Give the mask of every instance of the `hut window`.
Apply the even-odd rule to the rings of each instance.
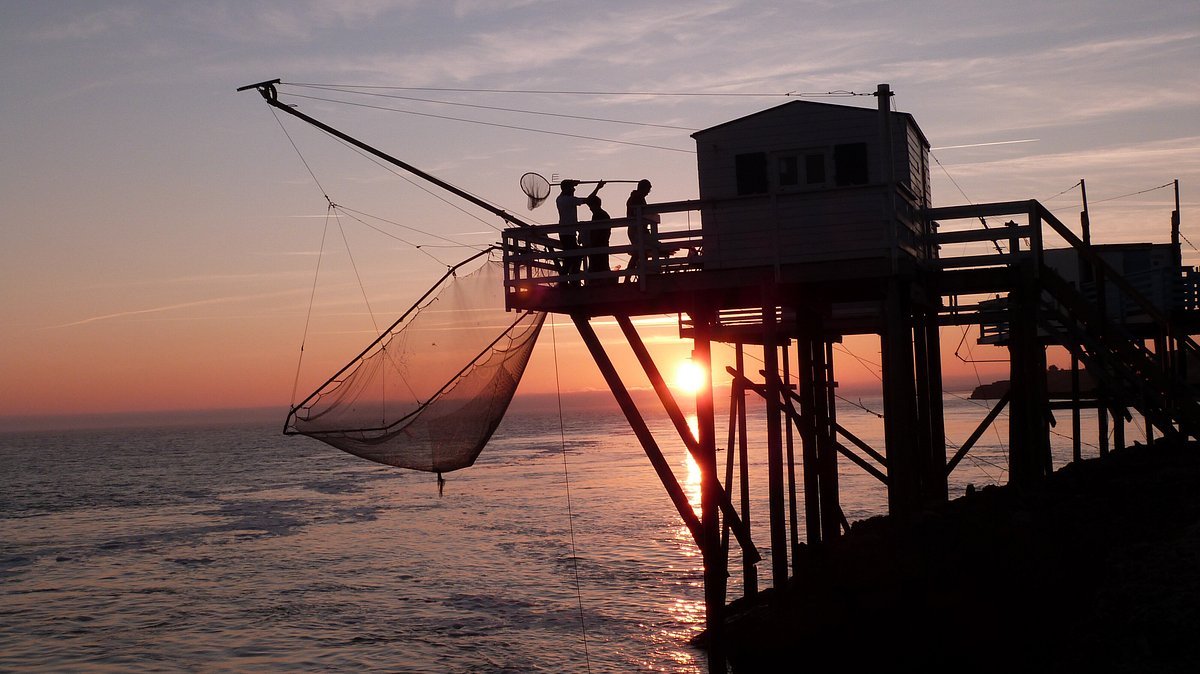
[[[735,156],[735,164],[737,188],[737,195],[763,194],[768,192],[769,184],[767,160],[766,152],[740,154]]]
[[[840,186],[851,185],[862,185],[868,183],[868,156],[866,143],[848,143],[834,146],[834,157],[835,179],[836,184]]]
[[[805,182],[809,185],[820,185],[826,183],[825,155],[822,153],[810,153],[805,156]]]
[[[782,188],[794,187],[798,185],[800,180],[799,171],[799,164],[798,157],[794,155],[785,155],[778,158],[778,185]]]
[[[825,185],[827,181],[826,174],[826,151],[809,151],[787,153],[776,156],[776,186],[780,191],[787,192],[799,189],[818,187]]]

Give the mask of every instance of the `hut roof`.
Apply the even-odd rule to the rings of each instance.
[[[794,112],[802,108],[838,108],[847,115],[874,115],[878,114],[877,108],[872,108],[799,100],[794,100],[710,127],[695,132],[690,135],[699,141],[703,136],[717,130],[740,124],[748,120],[780,115],[786,112]],[[911,114],[900,112],[891,112],[892,115],[901,118],[916,131],[925,145],[929,146],[928,140]]]

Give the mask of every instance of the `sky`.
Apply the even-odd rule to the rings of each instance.
[[[0,3],[0,203],[4,203],[0,274],[0,416],[287,406],[352,356],[454,263],[496,238],[497,219],[459,202],[452,206],[291,119],[278,119],[255,92],[234,93],[239,86],[278,77],[287,83],[372,86],[399,98],[364,97],[297,86],[280,87],[282,100],[508,210],[547,223],[550,209],[528,212],[517,179],[527,170],[582,178],[653,179],[655,201],[697,198],[693,132],[809,94],[874,91],[878,82],[892,85],[896,109],[913,114],[934,147],[934,204],[1040,199],[1070,225],[1078,221],[1080,178],[1086,179],[1094,241],[1166,241],[1174,190],[1152,188],[1180,180],[1184,237],[1200,241],[1200,5],[1195,2],[869,2],[671,1],[408,0],[145,2],[8,1]],[[539,345],[522,391],[599,389],[603,384],[569,324],[562,323]],[[350,219],[326,229],[326,195],[341,206],[390,220],[389,237]],[[645,328],[650,340],[674,358],[688,350],[666,320]],[[997,372],[994,365],[967,366],[947,356],[947,379],[969,383]],[[847,355],[841,383],[872,382],[870,367]],[[434,91],[415,88],[607,92],[602,95]],[[878,342],[858,340],[844,346],[867,363],[878,360]],[[829,98],[829,102],[871,107],[874,98]],[[1200,264],[1200,252],[1184,244],[1184,263]],[[352,107],[297,95],[357,101]]]

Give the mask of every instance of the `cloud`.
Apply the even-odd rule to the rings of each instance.
[[[546,12],[552,12],[562,4],[557,0],[454,0],[453,5],[454,16],[461,19],[475,15],[488,14],[494,14],[500,12],[509,12],[541,4],[547,5]]]
[[[552,71],[585,60],[591,69],[607,64],[639,64],[641,59],[630,55],[644,49],[662,49],[664,37],[683,32],[694,33],[711,18],[737,5],[726,2],[701,5],[653,6],[610,12],[581,23],[578,13],[558,5],[538,15],[538,22],[515,26],[511,11],[536,4],[517,1],[504,3],[497,9],[489,2],[487,14],[499,17],[487,30],[456,34],[442,46],[423,51],[402,51],[335,57],[324,56],[319,64],[292,63],[290,68],[331,73],[349,73],[369,78],[366,83],[398,84],[395,73],[404,73],[406,78],[402,83],[409,86],[435,85],[445,86],[505,75],[524,76],[544,69]],[[461,11],[475,19],[484,14],[483,5],[468,2],[456,6],[456,11]],[[573,70],[559,70],[552,80],[559,84],[570,81]]]
[[[136,25],[139,19],[139,12],[131,7],[110,7],[79,15],[68,15],[67,19],[54,21],[48,26],[31,32],[30,36],[35,40],[44,41],[60,41],[83,40],[104,36],[110,33]]]
[[[308,41],[330,29],[343,28],[360,29],[368,27],[379,18],[390,13],[415,7],[419,4],[419,0],[340,0],[333,2],[314,0],[299,2],[285,1],[247,3],[239,1],[188,3],[180,7],[179,11],[185,22],[194,28],[234,41],[257,43],[278,39]]]

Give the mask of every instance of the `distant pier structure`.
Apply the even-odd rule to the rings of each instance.
[[[1076,233],[1035,200],[936,207],[931,202],[928,141],[911,115],[892,111],[889,85],[878,86],[876,109],[798,100],[695,133],[700,199],[647,205],[626,218],[569,227],[582,232],[601,226],[632,234],[629,243],[596,250],[561,246],[558,225],[508,228],[503,235],[507,307],[565,314],[572,319],[703,556],[711,671],[725,671],[721,632],[732,538],[738,543],[746,594],[759,591],[759,545],[772,551],[764,582],[780,591],[799,570],[799,545],[818,546],[841,537],[850,527],[839,503],[838,464],[848,460],[880,481],[892,516],[904,517],[948,498],[947,477],[1007,405],[1010,483],[1031,485],[1050,473],[1050,409],[1070,409],[1075,459],[1080,458],[1081,409],[1096,409],[1101,454],[1126,443],[1125,423],[1140,414],[1148,441],[1155,437],[1200,438],[1200,404],[1186,374],[1197,366],[1197,270],[1181,265],[1177,185],[1170,243],[1093,245],[1085,207]],[[999,399],[967,441],[950,456],[944,434],[940,326],[979,325],[982,341],[1004,346],[1009,352],[1011,392]],[[701,512],[696,514],[633,398],[591,324],[595,318],[614,318],[701,472]],[[881,347],[885,443],[874,448],[838,422],[833,345],[848,335],[877,335]],[[712,372],[712,343],[732,344],[737,366],[713,375],[696,400],[696,434],[632,322],[634,317],[677,313],[682,337],[694,342],[693,361]],[[1051,401],[1046,384],[1046,350],[1053,345],[1070,352],[1075,382],[1082,366],[1096,382],[1084,395],[1076,385],[1069,399]],[[767,461],[769,541],[751,539],[749,453],[764,451]],[[719,373],[732,383],[728,434],[718,440],[711,382]],[[761,396],[766,408],[766,448],[750,446],[745,410],[750,396]],[[633,260],[626,269],[583,269],[568,260],[600,253]],[[749,372],[742,357],[746,346],[761,352],[763,365]],[[727,450],[725,466],[717,463],[718,442]]]

